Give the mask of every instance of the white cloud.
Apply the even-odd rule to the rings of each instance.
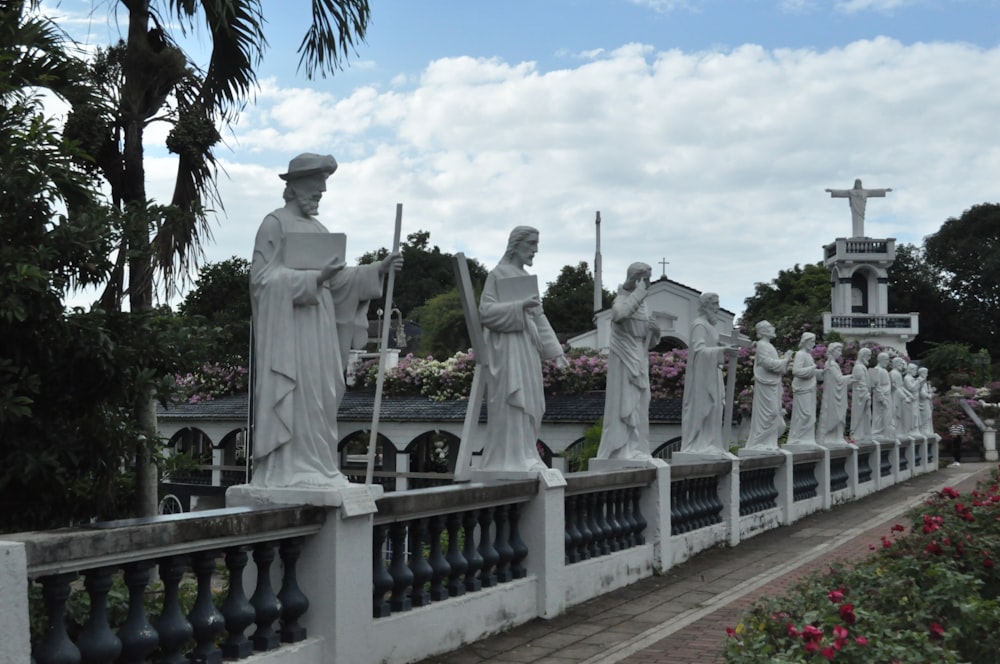
[[[307,150],[335,153],[342,166],[331,180],[320,217],[331,227],[348,232],[351,255],[390,243],[395,202],[404,202],[404,234],[424,228],[445,252],[462,251],[489,266],[496,264],[512,226],[526,222],[541,228],[541,250],[534,266],[543,284],[554,280],[563,265],[593,261],[594,212],[601,209],[604,283],[613,288],[633,260],[657,265],[665,255],[670,277],[697,288],[720,292],[725,307],[739,311],[756,281],[770,281],[780,269],[821,259],[822,245],[850,232],[850,217],[845,201],[830,199],[824,188],[847,188],[860,176],[867,187],[893,187],[893,193],[869,203],[869,233],[914,243],[973,204],[999,199],[1000,150],[994,110],[1000,106],[1000,88],[986,84],[1000,67],[1000,50],[941,43],[907,46],[882,37],[827,51],[765,49],[751,44],[724,52],[653,51],[644,45],[627,45],[576,67],[542,73],[533,62],[511,63],[496,59],[450,58],[431,61],[414,90],[359,88],[342,97],[301,88],[281,88],[269,80],[238,128],[239,149],[225,159],[232,181],[222,183],[229,217],[220,224],[209,260],[248,254],[261,216],[281,203],[281,183],[276,176],[295,153]]]

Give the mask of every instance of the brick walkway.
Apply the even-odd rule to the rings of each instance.
[[[424,659],[421,664],[505,664],[509,663],[596,664],[710,664],[720,662],[726,627],[735,626],[740,614],[758,596],[780,594],[795,581],[833,561],[860,558],[870,551],[911,506],[918,504],[928,493],[949,485],[964,491],[973,489],[977,480],[986,477],[995,463],[970,463],[920,476],[859,500],[808,516],[793,525],[768,531],[731,548],[717,548],[697,554],[693,559],[664,573],[579,605],[553,620],[538,619],[444,655]]]

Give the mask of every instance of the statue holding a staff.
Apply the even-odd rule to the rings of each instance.
[[[305,153],[292,159],[286,173],[279,175],[287,184],[284,193],[285,205],[265,217],[256,235],[251,270],[251,290],[254,336],[254,386],[253,485],[263,487],[331,488],[349,484],[337,464],[338,431],[336,415],[345,390],[344,366],[354,341],[367,341],[367,308],[370,300],[381,297],[383,276],[402,267],[402,259],[397,251],[376,264],[346,267],[343,235],[330,233],[315,217],[329,176],[338,168],[333,156]]]

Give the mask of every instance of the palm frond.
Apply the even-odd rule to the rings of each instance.
[[[312,78],[317,71],[324,77],[342,68],[344,62],[351,52],[356,52],[356,41],[364,42],[370,16],[369,0],[312,0],[312,25],[297,49],[300,54],[299,69],[304,68],[308,78]]]
[[[251,95],[256,85],[256,68],[260,64],[267,42],[263,31],[264,21],[260,0],[170,0],[171,9],[183,23],[191,21],[199,10],[203,15],[212,45],[212,52],[204,76],[204,85],[201,93],[203,102],[206,106],[218,109],[225,116],[230,116],[241,109]]]

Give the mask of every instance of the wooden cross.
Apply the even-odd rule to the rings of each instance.
[[[735,396],[736,374],[739,354],[738,349],[742,347],[750,347],[752,343],[749,338],[740,336],[738,329],[734,328],[728,336],[720,335],[720,342],[728,344],[737,348],[737,352],[728,356],[726,383],[726,395],[724,405],[723,436],[723,442],[726,447],[737,443],[734,437],[732,424],[735,410]]]
[[[671,264],[667,261],[666,260],[664,256],[661,261],[659,263],[662,267],[662,276],[665,277],[665,271],[666,265]]]
[[[486,389],[486,382],[483,375],[484,369],[488,369],[486,348],[482,325],[479,316],[467,261],[464,253],[459,252],[454,255],[456,274],[462,307],[475,360],[474,374],[455,467],[455,482],[469,481],[472,446],[472,438],[478,424]]]

